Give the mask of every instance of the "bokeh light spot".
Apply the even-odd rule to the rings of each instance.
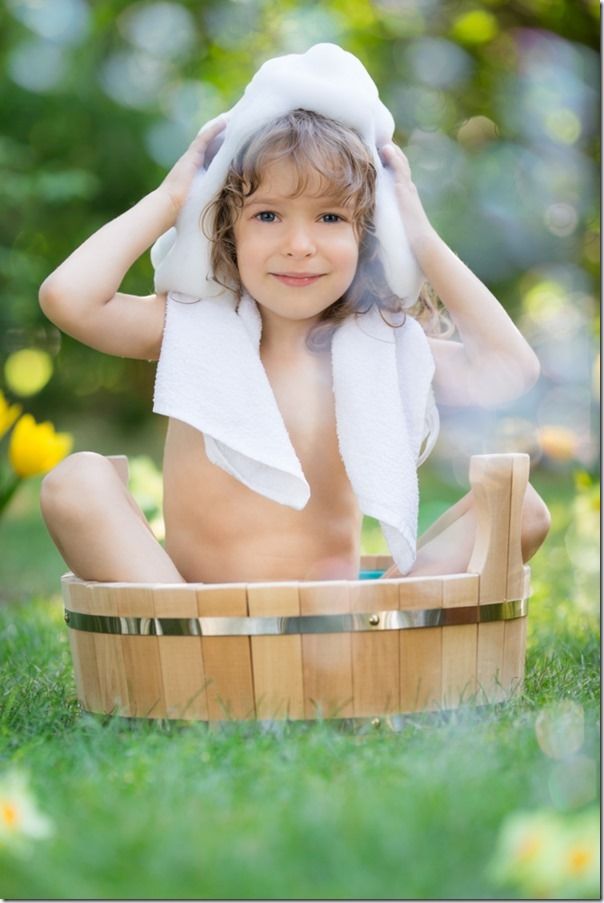
[[[553,234],[560,237],[565,237],[572,234],[575,231],[578,224],[578,213],[574,206],[570,204],[561,202],[549,205],[545,211],[544,216],[544,222],[548,230]]]
[[[552,280],[544,280],[537,283],[526,292],[523,299],[524,310],[534,321],[539,322],[552,319],[557,314],[563,312],[566,305],[566,294],[562,285]]]
[[[570,145],[576,143],[581,135],[582,130],[581,121],[573,110],[566,108],[560,108],[551,111],[546,114],[544,118],[544,127],[547,134],[561,144]]]
[[[600,237],[598,232],[588,229],[584,234],[582,250],[586,261],[598,267],[600,263]]]
[[[30,40],[17,45],[9,54],[7,67],[9,75],[14,82],[27,90],[34,92],[45,93],[53,90],[62,79],[66,71],[65,56],[60,47],[41,40]]]
[[[42,2],[42,0],[8,0],[8,6],[13,16],[41,37],[62,44],[73,44],[85,37],[89,30],[90,16],[90,11],[85,0],[52,0],[52,2]]]
[[[538,431],[538,440],[542,450],[546,455],[554,460],[565,462],[571,460],[575,457],[577,450],[577,436],[572,430],[564,426],[551,424],[542,426]]]
[[[399,129],[410,132],[417,128],[422,130],[435,132],[445,130],[456,121],[458,115],[455,101],[453,97],[444,91],[419,85],[401,85],[396,86],[385,99],[387,106],[391,109]]]
[[[181,56],[190,50],[196,42],[195,21],[190,12],[179,4],[170,2],[158,2],[149,4],[137,3],[125,10],[118,20],[118,27],[128,40],[141,50],[155,56],[173,58]]]
[[[178,121],[188,132],[192,136],[194,127],[200,128],[201,124],[213,118],[226,109],[228,105],[223,99],[221,94],[212,83],[205,81],[184,80],[176,84],[168,86],[159,99],[160,106],[170,120]]]
[[[6,382],[11,391],[22,397],[32,396],[41,390],[49,381],[53,372],[53,364],[51,356],[47,352],[37,349],[24,349],[10,354],[5,363],[4,372]]]
[[[163,120],[152,125],[147,131],[144,138],[146,148],[151,158],[160,165],[166,167],[171,167],[180,156],[185,152],[189,135],[182,124],[167,120]]]
[[[542,396],[537,409],[537,419],[540,431],[540,440],[543,448],[544,438],[551,439],[552,434],[560,437],[559,454],[549,454],[553,459],[562,460],[565,446],[563,437],[567,436],[570,443],[569,432],[574,435],[573,457],[582,461],[587,465],[591,463],[595,451],[594,444],[590,386],[584,382],[576,382],[550,389]],[[585,370],[589,373],[589,358],[585,362]],[[550,450],[554,449],[554,444],[550,442]],[[557,433],[550,432],[555,426]]]
[[[231,0],[223,0],[222,3],[209,6],[203,10],[204,26],[204,32],[223,48],[232,49],[238,46],[242,42],[249,41],[250,36],[259,31],[261,20],[261,10],[258,3],[253,0],[238,2]],[[278,14],[275,8],[274,16],[276,20]]]
[[[560,809],[573,809],[586,805],[596,798],[597,792],[597,773],[595,761],[587,756],[579,755],[563,761],[559,761],[553,764],[548,781],[548,787],[551,799],[555,806]]]
[[[469,78],[474,67],[473,61],[465,51],[450,41],[443,38],[425,37],[410,43],[405,52],[405,58],[416,79],[426,85],[435,88],[445,88],[462,83]]]
[[[144,108],[156,103],[159,92],[163,88],[168,76],[168,67],[164,61],[140,52],[118,52],[107,58],[100,73],[101,84],[106,93],[119,104],[130,107]]]
[[[492,14],[484,10],[472,10],[460,16],[455,20],[452,31],[453,36],[463,43],[470,44],[480,44],[485,43],[493,39],[497,34],[499,29],[496,17]]]
[[[422,198],[433,200],[438,198],[446,191],[448,187],[462,176],[465,163],[465,153],[457,144],[439,131],[423,131],[418,129],[413,131],[405,151],[411,166],[415,182]]]
[[[489,118],[483,115],[472,117],[464,122],[462,126],[458,129],[457,138],[460,144],[469,149],[480,148],[485,144],[496,139],[498,135],[498,129],[496,124]]]
[[[282,52],[305,52],[309,46],[317,42],[323,41],[341,43],[346,27],[346,23],[337,10],[330,9],[318,6],[308,7],[301,6],[296,9],[289,10],[284,14],[279,27],[279,46]]]
[[[570,756],[579,751],[584,741],[584,711],[581,705],[571,700],[562,700],[546,707],[538,714],[535,724],[536,737],[540,747],[546,756],[555,759],[563,759]]]
[[[410,39],[423,34],[426,30],[426,17],[433,11],[433,7],[438,4],[439,0],[432,0],[428,2],[424,0],[372,0],[372,4],[378,15],[382,26],[391,35],[395,35],[399,38]]]
[[[540,451],[540,441],[538,432],[534,423],[528,419],[516,416],[508,416],[498,421],[495,428],[495,436],[497,447],[501,453],[525,452],[535,458]]]

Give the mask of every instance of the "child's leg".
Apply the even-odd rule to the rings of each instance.
[[[422,576],[461,573],[466,572],[474,545],[476,530],[476,518],[473,494],[471,490],[438,519],[419,539],[417,556],[413,567],[405,576]],[[545,504],[533,487],[529,484],[524,499],[521,524],[521,546],[523,561],[528,561],[535,553],[545,540],[550,526],[549,512]],[[390,577],[400,576],[400,572],[393,566],[383,576]]]
[[[50,534],[70,569],[81,579],[99,581],[185,583],[168,555],[153,534],[142,512],[120,478],[114,465],[104,456],[90,452],[80,452],[67,457],[44,478],[41,490],[41,509]]]

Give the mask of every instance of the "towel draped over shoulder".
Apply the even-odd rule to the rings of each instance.
[[[207,458],[251,489],[281,504],[302,510],[310,498],[310,488],[288,433],[260,356],[261,318],[255,301],[245,294],[238,307],[231,296],[183,302],[182,295],[169,294],[164,335],[156,377],[154,412],[181,420],[203,433]],[[401,572],[407,572],[415,558],[418,505],[417,465],[429,454],[438,434],[438,417],[431,388],[434,364],[427,340],[419,324],[409,315],[402,327],[388,327],[375,307],[366,314],[344,321],[334,334],[331,353],[337,434],[341,458],[363,514],[379,519],[392,555]]]

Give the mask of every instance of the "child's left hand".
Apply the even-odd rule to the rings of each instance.
[[[397,145],[390,143],[380,148],[380,155],[384,164],[393,173],[396,194],[399,208],[410,244],[413,248],[418,240],[428,235],[433,235],[435,231],[428,218],[421,201],[416,187],[413,182],[409,163],[404,153]]]

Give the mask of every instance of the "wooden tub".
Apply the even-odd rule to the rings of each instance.
[[[318,717],[365,718],[456,707],[465,702],[496,702],[510,698],[523,683],[530,570],[522,564],[520,548],[520,516],[530,461],[526,454],[473,456],[469,476],[477,501],[479,527],[468,573],[437,577],[277,583],[184,584],[170,585],[85,582],[70,573],[61,578],[79,702],[87,711],[133,717],[219,721],[231,719],[313,719]],[[393,562],[388,556],[363,556],[362,568],[383,571]]]

